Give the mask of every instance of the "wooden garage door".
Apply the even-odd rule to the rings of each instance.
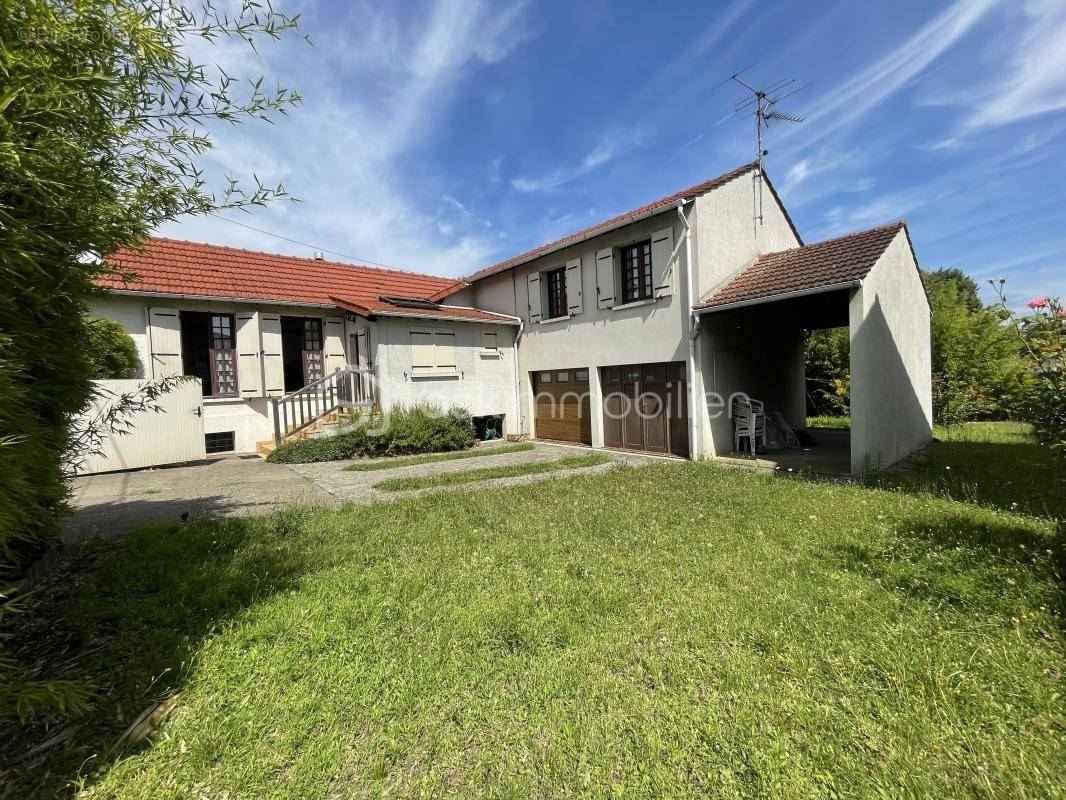
[[[534,404],[534,432],[536,438],[591,444],[591,424],[588,368],[580,368],[533,372]]]
[[[604,410],[604,440],[606,446],[657,453],[667,453],[685,457],[689,456],[687,399],[685,365],[681,362],[610,366],[601,370]]]

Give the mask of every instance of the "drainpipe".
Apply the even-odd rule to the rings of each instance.
[[[692,276],[692,262],[691,229],[684,210],[687,202],[683,201],[676,210],[684,230],[685,241],[686,307],[688,318],[688,356],[687,363],[688,385],[688,403],[690,422],[690,455],[692,460],[699,460],[699,428],[697,410],[695,344],[699,329],[699,318],[692,311],[694,303]]]
[[[519,316],[518,319],[519,324],[517,333],[514,339],[514,344],[513,348],[514,354],[513,360],[514,370],[514,391],[516,434],[519,438],[522,434],[521,427],[520,394],[520,373],[518,361],[519,343],[524,331],[524,322]]]

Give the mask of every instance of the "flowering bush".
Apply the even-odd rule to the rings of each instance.
[[[1008,309],[1002,287],[1003,281],[992,284],[1000,296],[1000,305],[1004,319],[1009,321],[1021,341],[1023,354],[1030,366],[1034,379],[1026,392],[1025,411],[1039,440],[1066,458],[1066,314],[1059,299],[1041,297],[1031,300],[1027,305],[1032,313],[1020,318]]]

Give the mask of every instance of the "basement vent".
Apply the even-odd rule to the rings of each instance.
[[[223,432],[209,433],[205,434],[206,454],[234,452],[235,448],[235,431]]]

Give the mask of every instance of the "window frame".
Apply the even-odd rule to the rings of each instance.
[[[498,356],[500,352],[499,349],[499,335],[498,331],[483,330],[481,333],[481,351],[483,355],[489,355]]]
[[[543,319],[547,320],[563,318],[569,314],[568,301],[566,290],[566,265],[542,272],[541,279],[544,283],[545,299]]]
[[[203,399],[231,399],[240,397],[237,361],[236,313],[209,310],[180,310],[179,315],[182,367],[183,373],[199,379]],[[231,391],[220,391],[220,385],[224,382],[231,386]],[[216,347],[219,341],[229,345]],[[225,375],[226,368],[229,372],[228,379]]]
[[[444,331],[420,329],[412,329],[410,333],[411,361],[411,377],[444,376],[455,376],[459,374],[458,370],[456,346],[456,333],[452,331]],[[416,363],[416,346],[432,348],[432,364]],[[416,337],[429,337],[429,341],[420,345],[416,345]],[[442,365],[442,360],[449,360],[441,357],[450,350],[451,354],[450,363]]]
[[[621,301],[620,305],[654,299],[654,280],[651,239],[647,238],[618,248],[619,256],[619,277]],[[632,253],[636,253],[637,257],[632,264],[627,262],[627,257]],[[635,292],[631,286],[633,277],[637,278]],[[643,255],[644,261],[640,263]]]

